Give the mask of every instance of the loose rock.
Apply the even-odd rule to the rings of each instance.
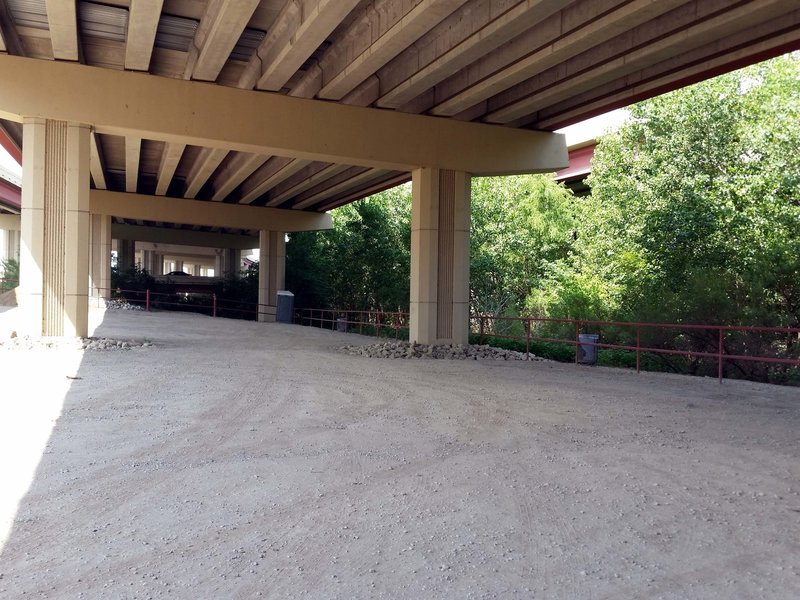
[[[430,345],[396,341],[367,345],[349,345],[338,348],[342,352],[353,355],[365,356],[371,358],[408,359],[486,360],[540,361],[545,360],[532,354],[483,345],[456,345],[438,344]]]

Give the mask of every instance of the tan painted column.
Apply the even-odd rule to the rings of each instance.
[[[259,305],[258,320],[264,322],[274,322],[277,309],[277,292],[285,286],[285,234],[281,232],[261,230],[259,237]]]
[[[31,335],[86,336],[88,332],[89,244],[89,198],[90,130],[88,126],[69,124],[64,121],[25,119],[23,129],[23,178],[20,261],[21,279],[20,301],[23,319],[20,329]]]
[[[224,249],[224,261],[223,270],[221,274],[226,275],[230,273],[238,275],[241,270],[241,250],[234,248],[230,248],[228,249]]]
[[[118,240],[118,268],[122,271],[126,271],[133,268],[135,265],[135,240]]]
[[[90,283],[92,296],[97,298],[108,299],[110,295],[111,277],[111,216],[91,214],[91,252]]]
[[[411,288],[409,340],[420,343],[468,344],[469,322],[469,239],[470,217],[470,176],[463,172],[424,168],[412,172]]]

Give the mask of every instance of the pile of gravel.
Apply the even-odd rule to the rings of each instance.
[[[105,309],[121,310],[142,311],[144,310],[144,306],[137,304],[132,304],[123,299],[110,299],[105,301]]]
[[[128,350],[139,347],[149,347],[153,345],[152,342],[139,340],[119,340],[108,338],[98,338],[92,337],[90,338],[82,338],[82,349],[87,350]]]
[[[152,342],[140,340],[121,340],[106,338],[100,338],[38,337],[18,336],[13,331],[10,337],[0,341],[0,349],[11,350],[56,349],[89,350],[129,350],[133,348],[153,346]]]
[[[349,345],[338,348],[344,353],[372,358],[409,359],[492,360],[536,361],[545,360],[532,354],[492,347],[488,345],[428,345],[398,341],[373,344],[364,346],[356,345]]]

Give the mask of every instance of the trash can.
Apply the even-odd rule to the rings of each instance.
[[[348,331],[347,324],[347,319],[342,317],[340,317],[336,319],[336,328],[338,332],[342,332],[346,333]]]
[[[294,296],[292,292],[283,290],[277,292],[277,298],[276,321],[284,323],[292,323],[293,313]]]
[[[595,365],[597,360],[597,352],[598,348],[596,346],[584,345],[585,344],[596,344],[599,339],[599,334],[578,334],[579,345],[578,362],[582,364]]]

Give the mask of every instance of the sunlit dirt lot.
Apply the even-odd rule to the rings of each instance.
[[[181,314],[95,311],[96,335],[153,342],[151,347],[85,352],[67,344],[58,348],[0,349],[1,512],[0,597],[5,598],[566,598],[800,598],[800,390],[766,385],[653,374],[543,362],[532,363],[371,359],[337,353],[336,347],[368,338],[296,326],[260,324]],[[16,308],[0,313],[0,334],[12,328]]]

